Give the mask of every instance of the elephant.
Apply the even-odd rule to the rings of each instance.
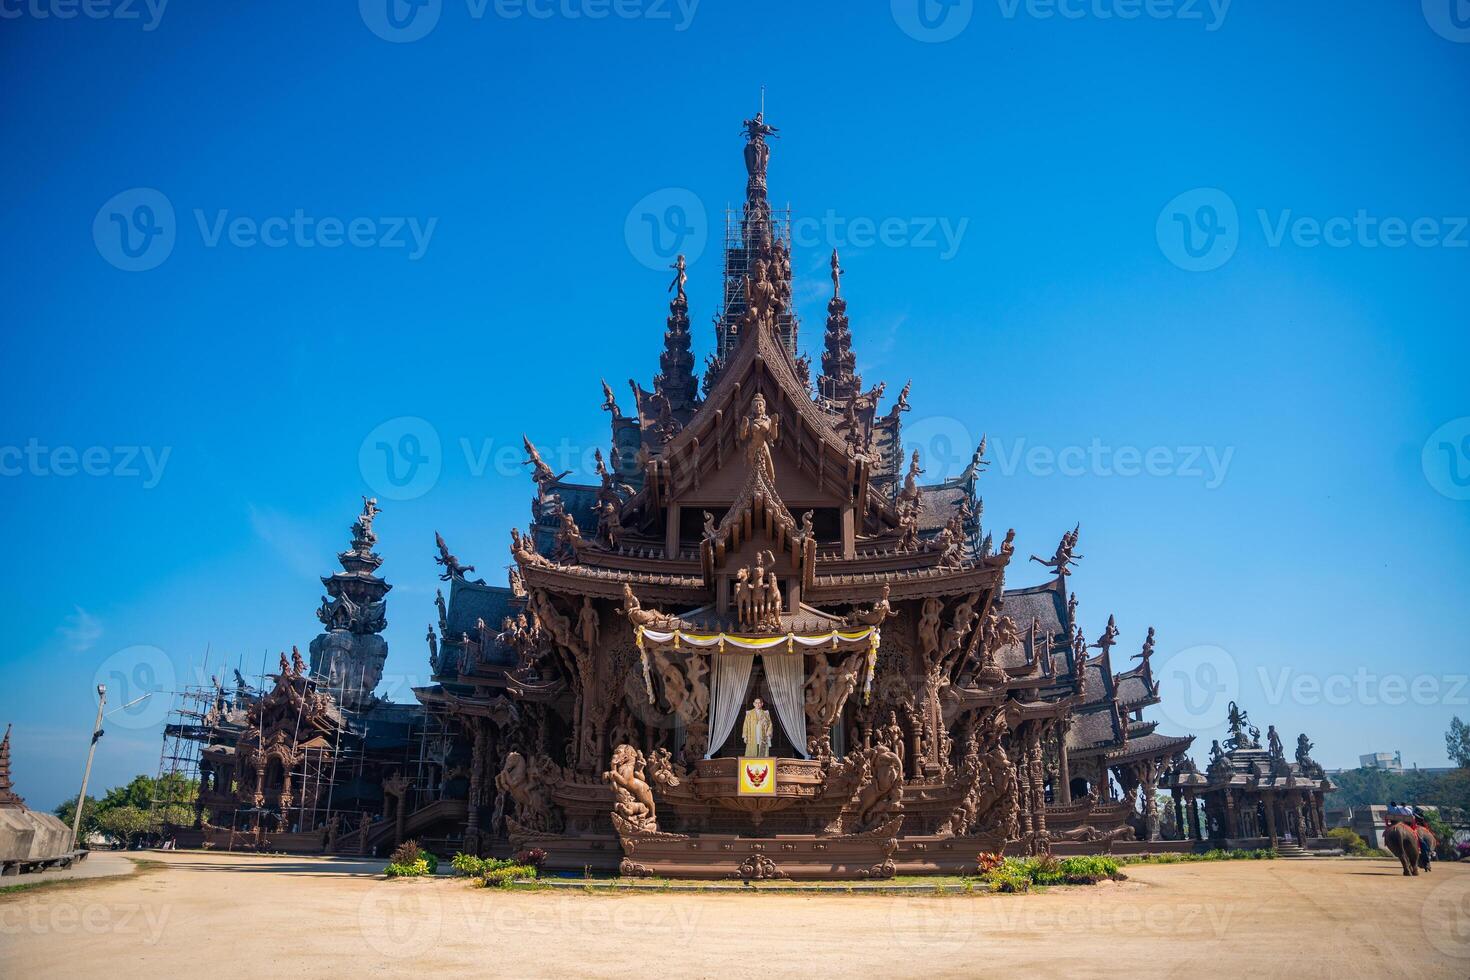
[[[1411,824],[1404,822],[1397,822],[1388,826],[1384,833],[1384,845],[1400,860],[1404,876],[1418,876],[1421,852],[1419,835]]]

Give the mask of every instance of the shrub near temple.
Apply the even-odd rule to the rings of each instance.
[[[389,878],[416,877],[431,876],[437,872],[437,858],[430,852],[423,850],[413,839],[402,843],[395,849],[385,870],[385,875]]]

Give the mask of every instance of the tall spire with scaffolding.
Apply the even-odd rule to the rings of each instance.
[[[796,359],[798,323],[791,303],[790,210],[773,211],[768,198],[767,178],[770,155],[769,139],[777,138],[778,129],[765,122],[763,109],[742,124],[745,141],[743,156],[747,174],[746,198],[737,220],[734,211],[726,210],[724,289],[722,312],[716,317],[717,345],[705,379],[706,390],[712,386],[728,353],[737,345],[741,322],[746,317],[746,279],[757,276],[759,264],[774,288],[776,303],[775,327],[785,347]]]

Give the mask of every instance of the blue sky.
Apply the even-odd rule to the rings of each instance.
[[[0,225],[5,241],[0,503],[4,529],[0,721],[14,721],[17,789],[45,807],[76,791],[98,679],[132,695],[240,663],[248,674],[318,631],[313,609],[363,493],[379,493],[382,571],[390,581],[388,693],[403,701],[427,673],[424,630],[433,617],[433,530],[493,580],[502,576],[509,525],[526,521],[530,485],[514,454],[521,432],[574,458],[607,441],[600,377],[627,403],[626,380],[654,374],[667,301],[664,247],[688,250],[697,357],[711,349],[723,208],[743,195],[739,126],[765,89],[774,143],[771,194],[803,220],[795,260],[805,348],[819,349],[829,248],[840,245],[860,368],[870,382],[913,383],[908,428],[938,474],[989,433],[992,464],[981,485],[990,529],[1017,528],[1020,554],[1050,554],[1062,532],[1082,522],[1076,586],[1090,637],[1116,612],[1122,661],[1157,627],[1163,730],[1215,737],[1229,695],[1289,736],[1309,731],[1328,766],[1392,748],[1419,765],[1442,765],[1449,718],[1470,716],[1462,611],[1470,605],[1470,434],[1466,318],[1470,38],[1447,2],[1156,3],[1140,16],[1128,0],[938,2],[851,3],[491,2],[386,3],[102,6],[68,19],[66,0],[2,0]],[[94,786],[157,768],[162,696],[109,718]],[[376,444],[427,433],[440,444],[408,499],[390,499]],[[1017,561],[1010,585],[1040,582],[1041,565]]]

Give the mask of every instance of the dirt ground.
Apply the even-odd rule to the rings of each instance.
[[[579,891],[505,892],[471,888],[458,879],[389,882],[373,877],[377,863],[155,851],[142,856],[166,865],[133,875],[0,895],[0,975],[8,977],[109,977],[420,975],[445,972],[514,977],[978,976],[1000,970],[1068,977],[1234,976],[1470,976],[1470,865],[1439,865],[1428,877],[1403,878],[1396,863],[1375,860],[1251,861],[1132,867],[1128,883],[1088,888],[1057,888],[1026,896],[933,897],[823,894],[585,894]]]

